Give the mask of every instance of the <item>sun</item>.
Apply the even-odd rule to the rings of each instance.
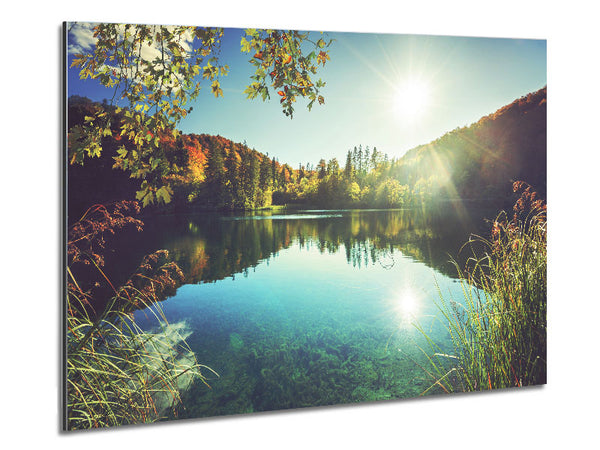
[[[404,81],[398,84],[395,90],[393,101],[393,110],[395,115],[402,120],[413,122],[422,117],[427,112],[430,102],[430,89],[427,83],[421,80],[417,80],[413,79]]]

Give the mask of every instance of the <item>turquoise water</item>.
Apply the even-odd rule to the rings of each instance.
[[[467,216],[451,211],[446,213],[425,214],[413,211],[303,211],[272,215],[209,215],[171,219],[150,226],[149,236],[169,252],[184,270],[187,282],[161,304],[169,323],[183,323],[190,334],[187,341],[199,361],[219,373],[219,378],[207,372],[210,388],[197,382],[185,392],[179,417],[200,417],[312,406],[415,397],[430,388],[431,380],[423,369],[427,362],[418,346],[425,348],[426,343],[414,324],[419,323],[448,353],[452,350],[436,305],[440,291],[446,300],[462,301],[462,287],[452,275],[449,254],[456,254],[460,246],[481,223],[481,213]],[[144,327],[152,327],[141,312],[136,315]]]

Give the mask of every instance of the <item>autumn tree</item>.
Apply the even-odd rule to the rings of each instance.
[[[115,167],[129,172],[132,178],[140,179],[140,188],[135,196],[145,205],[156,202],[168,204],[173,194],[169,179],[174,169],[165,152],[160,140],[169,137],[175,141],[179,134],[177,124],[193,110],[188,103],[197,98],[203,85],[207,84],[215,97],[223,96],[219,78],[228,74],[229,66],[220,63],[219,56],[224,30],[220,28],[100,23],[93,26],[94,49],[75,54],[71,66],[79,69],[79,78],[96,80],[103,86],[112,90],[111,104],[121,101],[126,102],[126,107],[116,106],[116,113],[123,115],[116,134],[130,144],[119,147],[114,157]],[[241,51],[253,54],[250,62],[255,69],[245,92],[249,98],[269,99],[272,92],[279,96],[283,113],[291,118],[294,113],[294,105],[298,98],[307,98],[309,111],[315,102],[323,105],[324,99],[319,90],[326,84],[319,79],[313,80],[319,65],[324,66],[329,59],[328,48],[331,42],[313,33],[290,30],[267,30],[247,29],[240,41]],[[85,117],[85,122],[68,129],[69,164],[83,164],[87,158],[100,156],[103,149],[103,138],[114,135],[110,114],[101,110]],[[68,23],[69,29],[90,24]]]

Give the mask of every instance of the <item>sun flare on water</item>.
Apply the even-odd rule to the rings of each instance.
[[[419,306],[418,301],[416,297],[412,292],[408,291],[403,293],[398,300],[398,304],[397,308],[399,312],[406,316],[414,316],[418,312]]]
[[[393,109],[395,116],[404,121],[414,122],[423,116],[428,110],[430,103],[430,87],[425,81],[417,79],[409,79],[398,84],[395,90],[393,100]]]
[[[420,316],[422,306],[421,301],[421,297],[412,289],[408,287],[407,288],[401,289],[400,292],[390,298],[392,303],[391,306],[397,318],[402,325],[407,325],[413,322],[416,318]]]

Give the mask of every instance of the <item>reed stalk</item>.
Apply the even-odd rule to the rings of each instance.
[[[161,250],[145,257],[137,271],[123,286],[115,288],[106,277],[102,269],[103,259],[97,252],[98,243],[105,244],[99,232],[110,231],[132,221],[122,215],[122,208],[109,212],[105,207],[95,209],[102,214],[96,217],[88,216],[85,222],[79,221],[73,228],[68,245],[70,264],[67,268],[66,323],[66,429],[73,430],[153,422],[176,415],[182,392],[197,379],[207,383],[206,372],[212,372],[208,367],[198,364],[194,354],[187,345],[181,327],[167,322],[158,302],[176,287],[175,278],[184,276],[175,264],[168,262],[168,252]],[[100,279],[105,279],[114,292],[103,311],[98,314],[93,310],[94,298],[91,289],[84,290],[73,275],[72,266],[84,263],[96,268]],[[150,332],[141,329],[136,322],[133,312],[143,310],[156,322],[156,331]]]
[[[515,183],[515,191],[525,189],[514,208],[514,214],[509,221],[506,213],[501,213],[495,220],[489,240],[475,235],[467,244],[475,244],[484,249],[481,255],[470,258],[464,271],[457,268],[463,291],[462,302],[449,301],[440,293],[439,306],[444,324],[450,336],[454,349],[454,355],[449,355],[419,327],[430,347],[426,352],[434,385],[441,386],[444,391],[473,391],[542,384],[546,384],[546,328],[547,292],[546,265],[547,261],[546,238],[547,230],[546,207],[527,186]]]

